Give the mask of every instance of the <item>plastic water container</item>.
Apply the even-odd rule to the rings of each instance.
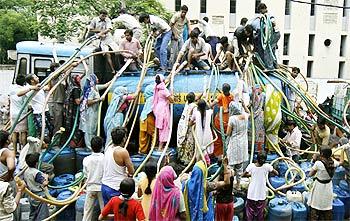
[[[343,221],[344,219],[345,214],[344,203],[339,199],[337,198],[333,200],[332,213],[333,211],[333,221]]]
[[[232,221],[239,221],[239,220],[238,216],[234,216]]]
[[[52,181],[52,185],[55,186],[62,186],[67,185],[73,182],[74,182],[75,178],[74,175],[70,174],[61,174],[61,175],[54,177],[54,179]],[[67,188],[63,188],[61,189],[51,189],[49,190],[50,194],[51,195],[55,197],[59,195],[62,192],[66,190],[67,190]]]
[[[278,155],[274,153],[270,154],[267,154],[267,158],[266,162],[268,162],[268,163],[273,161],[274,160],[278,158]]]
[[[84,205],[86,197],[86,194],[82,194],[77,200],[75,206],[75,212],[76,210],[75,216],[75,220],[78,221],[82,221],[84,212]],[[100,213],[100,210],[98,200],[95,200],[93,213],[92,216],[92,220],[98,220],[98,217]]]
[[[295,221],[306,221],[307,219],[308,214],[307,209],[303,203],[299,202],[293,202],[291,203],[292,211],[292,220]]]
[[[53,151],[48,151],[43,158],[42,161],[46,163],[50,160],[52,159],[55,154],[55,152]]]
[[[344,190],[339,187],[335,186],[337,187],[334,187],[333,191],[336,195],[337,193],[337,198],[341,200],[344,203],[345,215],[346,218],[349,217],[350,213],[350,196],[349,192],[348,192]]]
[[[268,216],[268,220],[273,221],[291,221],[292,219],[292,207],[285,198],[273,198],[269,203],[268,209],[269,211]]]
[[[275,188],[281,187],[281,186],[285,184],[285,179],[284,177],[274,176],[269,178],[271,185]]]
[[[339,183],[340,181],[345,179],[345,175],[346,171],[344,167],[340,166],[341,167],[337,167],[335,170],[335,171],[332,181],[333,181],[333,185],[339,185]]]
[[[291,190],[294,191],[298,191],[302,193],[303,192],[306,190],[305,187],[306,186],[302,183],[301,183],[299,184],[298,184],[294,186],[293,186]]]
[[[19,209],[20,211],[20,220],[23,221],[29,221],[30,211],[30,203],[28,199],[29,198],[21,198],[19,203],[20,205]]]
[[[56,221],[68,221],[66,220],[74,221],[75,219],[75,209],[74,204],[70,204],[68,207],[59,214],[56,217]],[[65,190],[58,195],[57,200],[65,200],[72,196],[72,192],[68,190]]]
[[[300,165],[300,167],[305,173],[307,177],[309,173],[310,172],[313,165],[311,162],[305,161],[307,162],[302,162]]]
[[[54,168],[54,172],[57,177],[57,175],[66,174],[74,174],[76,173],[75,156],[75,151],[69,147],[67,147],[55,158],[53,162]],[[58,150],[50,150],[49,153],[52,154],[56,154]]]
[[[130,157],[135,169],[137,169],[142,163],[146,157],[145,155],[134,155]]]
[[[286,196],[287,200],[290,202],[303,202],[303,197],[301,192],[297,191],[287,191]]]
[[[170,158],[170,162],[175,161],[176,161],[177,156],[177,152],[175,148],[169,148],[167,152],[167,154],[168,154]],[[160,157],[162,153],[162,151],[153,151],[151,155],[151,156],[156,159],[155,160],[159,161],[158,160]]]
[[[83,169],[83,159],[88,156],[92,153],[90,149],[86,148],[75,148],[76,158],[76,170],[79,171]]]
[[[348,192],[350,192],[349,184],[348,184],[346,180],[341,180],[339,183],[339,187],[344,190]]]
[[[278,168],[279,176],[284,177],[287,170],[288,170],[288,165],[284,162],[282,161],[278,163]]]
[[[235,197],[234,200],[234,214],[242,219],[243,218],[244,208],[245,204],[243,198],[239,197]]]

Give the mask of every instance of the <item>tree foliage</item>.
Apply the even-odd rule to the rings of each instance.
[[[39,29],[41,35],[62,40],[69,40],[72,36],[77,36],[82,29],[87,25],[91,18],[95,17],[101,9],[105,9],[108,11],[111,18],[117,17],[122,5],[122,0],[36,0],[35,5],[35,9],[38,13],[39,17]],[[157,0],[124,0],[127,11],[132,14],[138,14],[145,13],[156,14],[167,19],[169,18],[169,14]]]
[[[32,10],[33,5],[33,1],[29,0],[13,0],[9,1],[5,0],[1,0],[0,3],[0,63],[7,63],[7,50],[14,50],[17,42],[27,40],[37,40],[37,28],[36,15]]]

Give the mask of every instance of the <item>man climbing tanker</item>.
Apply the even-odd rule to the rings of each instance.
[[[158,15],[146,13],[135,14],[124,9],[116,16],[114,11],[100,10],[99,17],[91,18],[89,36],[79,45],[68,43],[45,43],[32,41],[18,42],[17,47],[17,62],[13,83],[26,79],[27,85],[21,86],[11,100],[18,110],[0,134],[1,179],[0,198],[0,217],[11,219],[16,202],[22,210],[26,200],[17,201],[23,190],[29,198],[31,220],[96,220],[100,219],[129,220],[204,220],[307,220],[308,214],[311,220],[341,220],[349,217],[350,208],[348,155],[349,149],[349,104],[344,105],[341,119],[332,117],[333,109],[325,111],[325,105],[318,105],[310,94],[308,83],[300,68],[281,63],[278,56],[278,47],[281,35],[277,25],[278,19],[270,14],[272,6],[259,1],[256,7],[258,15],[236,29],[233,35],[222,35],[213,31],[209,21],[219,24],[220,18],[206,19],[204,23],[189,19],[194,7],[182,5],[170,21]],[[12,148],[11,140],[25,146],[25,139],[10,139],[10,135],[17,133],[16,126],[28,128],[28,142],[35,139],[35,153],[25,153],[26,148]],[[122,39],[113,38],[114,26],[127,25]],[[59,103],[63,108],[52,105],[53,116],[61,116],[59,125],[50,116],[48,103]],[[13,181],[18,185],[16,199],[11,198]],[[65,91],[59,99],[55,95],[57,90]],[[52,169],[52,176],[46,175],[45,167]],[[20,156],[20,166],[15,163],[16,155]],[[344,96],[350,98],[349,86]],[[52,64],[60,64],[51,70]],[[30,143],[24,147],[32,148]]]

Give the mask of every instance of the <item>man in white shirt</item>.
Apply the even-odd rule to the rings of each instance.
[[[17,96],[18,92],[23,89],[25,81],[25,76],[23,75],[19,75],[16,79],[16,84],[11,85],[10,88],[10,115],[11,125],[13,125],[21,109],[25,102],[25,96],[21,97]],[[17,152],[17,142],[19,143],[22,148],[26,143],[27,141],[27,130],[28,132],[27,123],[27,117],[20,122],[18,122],[16,126],[12,135],[12,139],[14,151]],[[23,115],[27,112],[27,109],[25,109],[22,114],[21,117],[22,119]]]
[[[190,68],[192,65],[202,70],[209,70],[210,68],[207,63],[203,60],[202,61],[201,57],[206,54],[206,44],[203,38],[199,37],[199,33],[197,31],[193,30],[190,34],[190,39],[187,40],[182,47],[176,60],[175,66],[179,66],[179,62],[180,63],[183,56],[187,53],[188,68]]]
[[[93,153],[89,156],[85,157],[83,161],[83,172],[86,178],[87,178],[86,183],[87,183],[86,190],[87,194],[84,206],[84,213],[83,220],[85,221],[92,220],[92,218],[94,207],[94,203],[97,198],[99,203],[101,211],[104,205],[103,201],[101,189],[101,182],[103,174],[104,155],[101,151],[103,147],[103,139],[98,136],[94,136],[91,141],[91,146]]]
[[[153,15],[145,14],[141,14],[139,18],[139,22],[150,26],[152,31],[152,34],[156,37],[157,37],[155,48],[156,54],[160,61],[160,68],[165,71],[168,67],[168,45],[171,40],[172,34],[171,27],[164,20],[159,17]]]
[[[172,54],[170,59],[172,63],[172,65],[175,61],[179,52],[182,47],[184,43],[183,33],[184,31],[185,25],[187,25],[187,30],[189,30],[189,21],[186,16],[186,15],[188,11],[188,7],[186,5],[182,5],[184,6],[181,6],[181,11],[175,13],[172,17],[170,21],[170,26],[172,30],[172,39],[171,43],[172,47]]]
[[[214,31],[209,23],[209,19],[208,17],[204,17],[203,20],[199,20],[198,23],[200,24],[200,28],[202,31],[199,37],[206,39],[206,43],[207,42],[210,44],[212,53],[215,58],[216,54],[216,45],[219,41]]]
[[[114,51],[118,50],[118,46],[117,45],[114,41],[111,33],[112,29],[112,23],[110,19],[109,17],[108,19],[108,12],[105,10],[100,10],[100,14],[99,16],[92,19],[90,23],[89,32],[97,33],[97,34],[100,38],[99,47],[103,52],[107,52],[110,48]],[[108,63],[114,75],[115,71],[111,57],[112,56],[108,53],[105,54]]]
[[[294,161],[298,161],[299,155],[299,151],[296,150],[300,150],[300,146],[302,137],[302,133],[299,129],[294,120],[288,120],[285,125],[287,126],[287,134],[282,140],[282,142],[292,149],[289,150]]]
[[[129,14],[127,14],[125,9],[123,9],[119,11],[120,15],[116,18],[112,20],[112,22],[113,24],[117,22],[122,24],[123,25],[128,29],[132,30],[133,32],[133,37],[137,39],[139,41],[142,34],[141,26],[138,20],[133,16]]]
[[[18,96],[22,96],[26,95],[29,91],[35,90],[36,92],[35,96],[32,98],[31,103],[30,103],[33,110],[34,123],[36,128],[36,136],[40,138],[42,127],[42,113],[44,109],[45,108],[45,123],[46,123],[44,135],[50,137],[52,136],[53,128],[49,111],[48,105],[45,107],[44,105],[46,97],[45,92],[45,91],[50,89],[50,86],[48,85],[41,89],[40,88],[39,78],[34,74],[30,74],[26,76],[26,81],[29,86],[27,86],[22,90],[17,93]]]

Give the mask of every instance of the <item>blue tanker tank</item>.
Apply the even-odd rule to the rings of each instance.
[[[303,203],[297,202],[292,202],[291,204],[290,202],[292,209],[292,221],[306,221],[308,216],[307,209]]]

